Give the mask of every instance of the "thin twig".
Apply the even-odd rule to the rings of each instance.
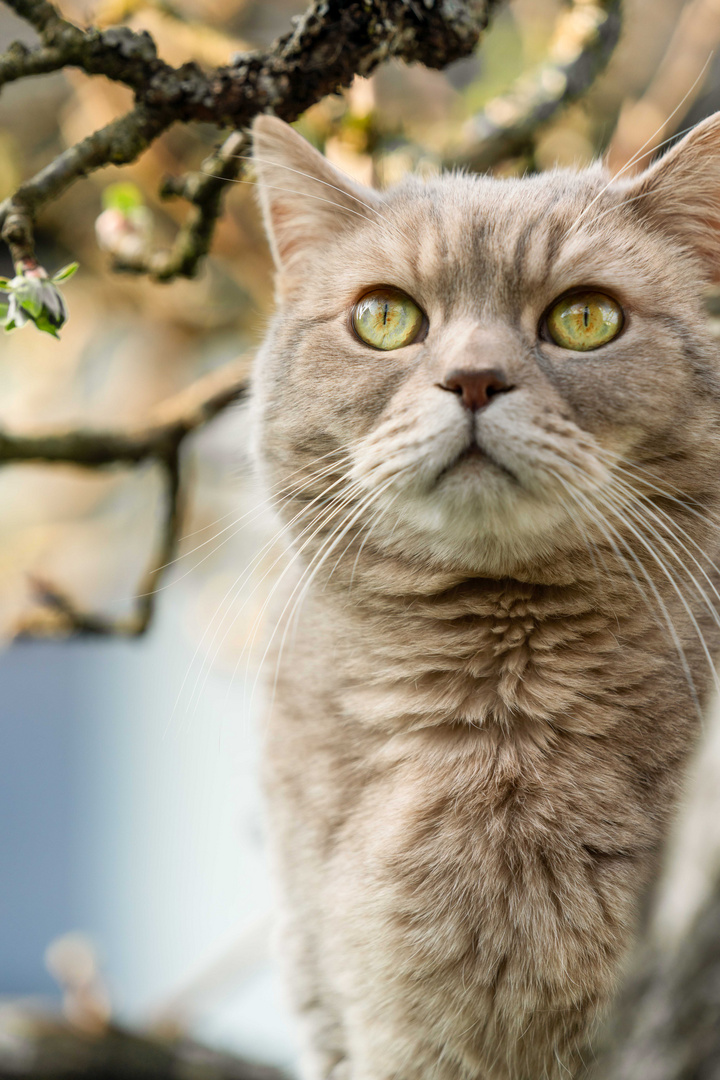
[[[31,179],[22,184],[13,195],[0,204],[0,220],[3,224],[2,238],[9,247],[15,265],[34,260],[33,223],[39,208],[57,197],[81,176],[109,164],[121,165],[131,163],[173,120],[169,117],[163,117],[139,105],[124,116],[112,122],[62,153]]]
[[[561,15],[550,50],[550,58],[531,73],[522,76],[510,92],[494,100],[470,122],[465,147],[446,162],[447,166],[461,166],[474,171],[485,171],[503,160],[532,150],[536,134],[563,109],[583,95],[606,66],[619,39],[621,28],[621,0],[574,0],[571,10]]]
[[[185,1036],[162,1038],[145,1035],[111,1023],[100,1032],[89,1032],[59,1017],[41,1013],[21,1005],[6,1007],[0,1021],[0,1075],[17,1080],[178,1080],[181,1076],[198,1080],[290,1080],[283,1071],[204,1046]]]
[[[247,362],[246,358],[207,376],[154,409],[147,422],[138,428],[122,430],[66,430],[28,436],[0,431],[0,465],[21,462],[65,463],[93,469],[122,465],[135,466],[144,461],[155,461],[163,473],[165,484],[163,522],[155,556],[139,588],[134,612],[128,617],[116,619],[82,611],[64,592],[49,582],[36,578],[32,581],[40,606],[23,617],[15,626],[15,637],[140,636],[148,630],[154,610],[157,592],[164,571],[174,558],[181,526],[184,489],[182,483],[181,454],[185,439],[247,393]]]
[[[166,179],[161,189],[162,197],[182,196],[192,203],[193,209],[187,221],[179,231],[171,248],[166,251],[155,252],[130,259],[118,256],[113,259],[113,269],[135,273],[144,273],[161,282],[168,282],[179,276],[190,277],[194,276],[202,259],[208,254],[217,221],[222,209],[222,196],[229,182],[237,178],[244,165],[240,155],[247,151],[248,139],[244,133],[233,132],[213,157],[204,163],[202,171],[177,180],[173,178]]]
[[[67,463],[89,468],[100,468],[116,465],[135,465],[148,460],[168,461],[186,435],[203,426],[230,404],[243,398],[247,390],[247,360],[240,360],[204,377],[154,410],[148,422],[135,428],[121,429],[87,429],[57,430],[29,435],[0,431],[0,465],[21,462]]]

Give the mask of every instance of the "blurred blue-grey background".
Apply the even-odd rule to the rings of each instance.
[[[170,600],[149,639],[139,642],[19,643],[8,649],[0,659],[2,698],[2,752],[0,760],[0,864],[5,869],[0,884],[0,996],[59,995],[42,959],[50,941],[78,929],[96,942],[119,1015],[139,1024],[199,970],[254,933],[264,934],[262,924],[271,907],[258,792],[257,739],[244,688],[229,685],[229,677],[211,672],[192,717],[173,711],[178,688],[193,657]],[[197,1034],[264,1060],[289,1063],[292,1043],[281,994],[261,944],[259,964],[253,961],[201,1008],[195,1022]]]

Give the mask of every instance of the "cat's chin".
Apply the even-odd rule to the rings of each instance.
[[[575,530],[563,504],[525,490],[508,470],[479,450],[471,453],[463,452],[449,468],[444,469],[432,486],[423,490],[406,491],[392,503],[396,516],[393,526],[393,536],[406,552],[430,558],[448,567],[462,568],[467,572],[489,576],[524,576],[522,568],[554,563],[558,571],[562,555],[578,546]]]

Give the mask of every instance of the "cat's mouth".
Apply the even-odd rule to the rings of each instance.
[[[486,454],[477,443],[473,441],[467,448],[460,453],[456,459],[456,464],[465,461],[482,460],[486,458]]]
[[[477,474],[489,468],[498,470],[515,483],[519,483],[518,479],[512,471],[500,461],[481,446],[473,436],[466,447],[451,461],[441,470],[437,477],[437,482],[441,481],[445,476],[457,469],[467,469]]]

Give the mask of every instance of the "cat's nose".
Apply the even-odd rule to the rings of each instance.
[[[471,411],[477,411],[485,407],[493,397],[500,393],[514,389],[508,382],[503,372],[498,369],[472,370],[457,369],[450,372],[443,382],[438,384],[440,388],[454,393],[461,397],[463,405]]]

